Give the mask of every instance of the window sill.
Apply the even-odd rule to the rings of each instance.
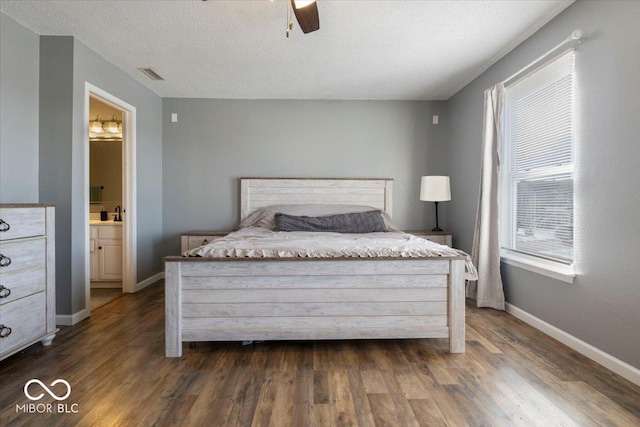
[[[568,283],[572,283],[576,275],[575,270],[573,265],[568,265],[523,254],[502,249],[501,252],[501,261],[509,265],[515,266],[530,271]]]

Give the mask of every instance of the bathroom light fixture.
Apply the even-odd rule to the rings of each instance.
[[[435,203],[436,217],[436,227],[431,230],[433,231],[443,231],[438,224],[438,201],[451,201],[450,180],[449,176],[422,176],[421,181],[420,200],[425,201],[432,201]]]
[[[103,124],[103,129],[108,132],[113,133],[111,134],[117,133],[119,132],[118,127],[118,123],[117,119],[115,115],[113,115],[112,120]],[[106,130],[105,128],[106,125]]]
[[[101,115],[97,115],[97,117],[95,121],[91,121],[90,124],[89,128],[90,132],[98,134],[104,132],[103,128],[103,124],[101,120],[100,119]]]
[[[89,122],[89,138],[93,141],[117,141],[122,139],[122,121],[117,119],[117,115],[113,115],[111,120],[101,120],[101,116],[99,114],[95,120]]]

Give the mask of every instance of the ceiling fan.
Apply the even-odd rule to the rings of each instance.
[[[304,34],[315,31],[319,29],[319,15],[316,0],[290,0],[291,7]],[[287,8],[287,21],[286,36],[288,37],[293,27],[293,23],[289,16],[290,11]],[[204,1],[208,0],[201,0]]]
[[[305,34],[319,29],[319,15],[316,0],[290,0],[292,8],[300,27]]]

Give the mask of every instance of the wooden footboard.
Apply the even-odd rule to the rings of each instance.
[[[229,259],[167,257],[165,261],[166,315],[166,357],[181,357],[183,341],[301,340],[322,339],[449,338],[451,353],[463,353],[465,349],[464,259],[460,257],[419,259]]]

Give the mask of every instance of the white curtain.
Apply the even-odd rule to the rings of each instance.
[[[504,291],[500,271],[500,249],[498,231],[498,174],[499,162],[498,151],[501,138],[501,118],[504,95],[504,85],[500,83],[484,91],[484,109],[480,195],[478,206],[472,252],[472,260],[478,270],[478,280],[470,282],[467,287],[467,296],[476,299],[477,307],[489,307],[501,310],[505,309]]]

